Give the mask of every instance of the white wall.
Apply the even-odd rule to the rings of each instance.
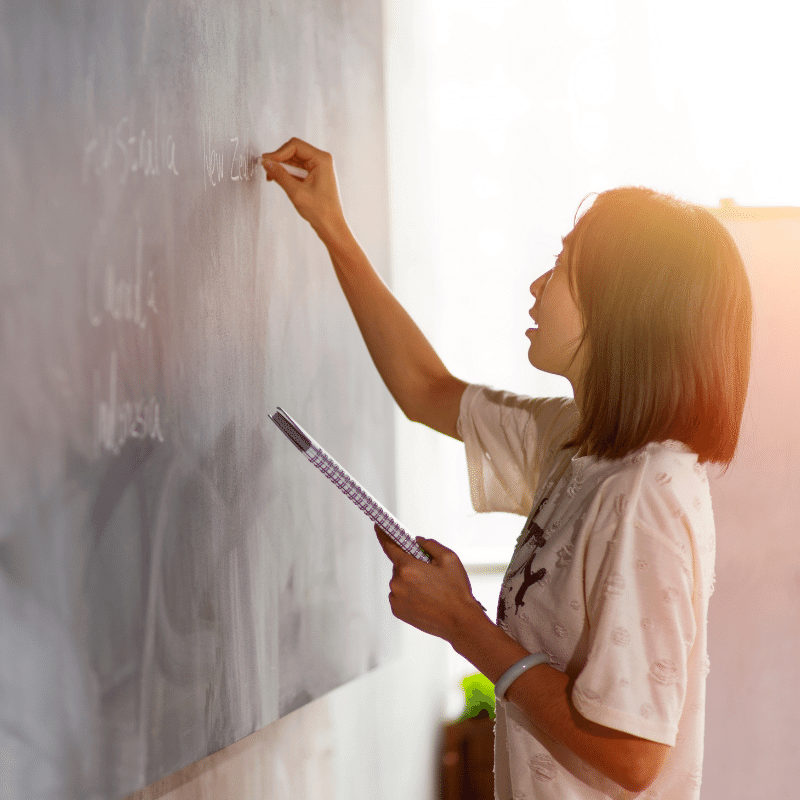
[[[796,733],[800,724],[800,531],[800,419],[795,411],[800,405],[800,336],[797,331],[797,298],[800,294],[800,209],[729,209],[716,212],[736,240],[748,271],[754,301],[754,339],[750,382],[737,455],[727,475],[710,477],[717,535],[716,586],[709,608],[709,654],[711,666],[707,685],[706,738],[703,796],[709,800],[773,800],[797,796],[800,777],[800,753]]]

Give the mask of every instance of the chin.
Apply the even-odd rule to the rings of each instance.
[[[536,369],[542,372],[563,377],[564,377],[563,372],[546,363],[544,363],[533,354],[529,352],[528,359],[529,363]]]

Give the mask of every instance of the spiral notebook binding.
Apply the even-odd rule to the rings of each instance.
[[[302,434],[280,408],[279,408],[274,415],[269,415],[270,418],[298,449],[305,453],[311,445],[310,440]]]
[[[409,535],[399,522],[320,446],[282,409],[278,408],[277,412],[270,417],[284,434],[305,454],[311,463],[335,485],[360,509],[383,529],[404,550],[419,559],[430,563],[430,558]]]

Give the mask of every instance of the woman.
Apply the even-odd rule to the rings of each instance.
[[[575,399],[531,399],[468,384],[452,376],[369,263],[344,221],[331,156],[297,139],[262,157],[268,179],[277,182],[324,242],[376,367],[406,417],[465,442],[473,504],[478,511],[512,511],[528,516],[503,583],[495,625],[475,599],[458,556],[432,539],[418,539],[434,560],[428,565],[407,555],[376,527],[382,546],[394,565],[390,601],[394,616],[445,640],[496,684],[495,789],[498,800],[630,797],[636,795],[673,800],[698,797],[702,767],[708,599],[713,589],[714,525],[704,463],[730,464],[736,446],[749,376],[751,301],[745,270],[731,237],[707,211],[645,189],[623,188],[600,194],[567,235],[554,267],[534,282],[528,357],[533,367],[567,377]],[[306,179],[293,178],[281,163],[307,169]]]

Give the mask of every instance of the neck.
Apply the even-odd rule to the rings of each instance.
[[[583,388],[580,382],[576,380],[570,380],[573,390],[573,395],[579,415],[583,416],[584,410],[583,406],[584,398]]]

